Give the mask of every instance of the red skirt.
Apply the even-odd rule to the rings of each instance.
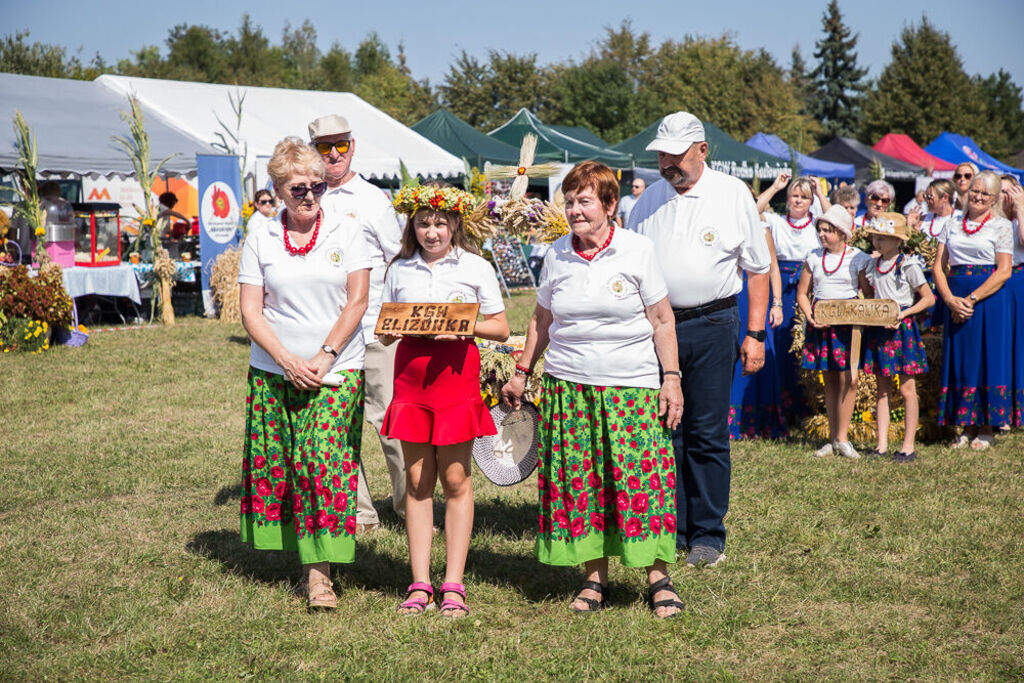
[[[497,430],[480,394],[480,355],[473,340],[441,341],[412,337],[400,339],[396,354],[393,398],[384,417],[381,433],[385,436],[415,443],[427,443],[439,446],[465,442],[480,436],[497,434]]]

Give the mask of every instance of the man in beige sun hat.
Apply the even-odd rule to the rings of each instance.
[[[403,226],[384,192],[364,179],[351,168],[357,141],[347,119],[335,113],[317,118],[308,125],[310,144],[318,150],[325,164],[328,189],[320,201],[326,217],[335,211],[353,218],[362,226],[371,262],[369,301],[362,323],[365,343],[365,418],[379,432],[393,392],[394,353],[397,345],[386,347],[379,343],[373,332],[380,311],[385,269],[400,249]],[[390,477],[394,511],[403,519],[405,515],[405,470],[401,444],[397,440],[379,437]],[[357,531],[373,530],[379,525],[379,518],[368,487],[364,468],[360,466],[357,499]]]

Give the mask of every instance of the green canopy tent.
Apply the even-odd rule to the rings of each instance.
[[[708,165],[712,168],[745,180],[752,180],[755,175],[762,180],[773,179],[781,172],[791,169],[788,162],[737,141],[713,124],[704,121],[705,136],[708,143]],[[654,139],[661,119],[658,119],[638,134],[613,146],[613,150],[632,155],[636,166],[647,168],[657,168],[657,152],[645,150],[646,146]]]
[[[587,128],[579,126],[560,125],[552,124],[545,124],[550,128],[583,142],[600,147],[609,147],[611,146]]]
[[[590,144],[542,123],[535,115],[524,108],[503,125],[487,134],[491,137],[518,147],[526,133],[534,133],[538,138],[535,160],[540,161],[550,161],[566,163],[575,163],[586,160],[595,160],[614,168],[630,168],[632,164],[629,155],[617,152],[605,145]]]
[[[456,157],[461,157],[481,170],[486,162],[504,165],[516,165],[519,161],[519,148],[505,143],[480,132],[445,109],[441,108],[411,126],[413,130]]]

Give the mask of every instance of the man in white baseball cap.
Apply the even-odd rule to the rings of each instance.
[[[677,472],[677,508],[679,516],[677,547],[690,549],[685,561],[694,567],[713,566],[724,559],[725,535],[724,517],[728,508],[731,469],[728,420],[732,378],[737,356],[742,357],[744,373],[757,372],[763,365],[770,253],[751,192],[741,180],[710,168],[705,162],[708,150],[703,123],[689,112],[678,112],[664,117],[647,149],[657,151],[662,178],[643,193],[630,213],[628,227],[654,240],[675,316],[685,408],[681,425],[673,433]],[[740,270],[746,271],[749,299],[748,310],[739,312],[736,297],[744,283]],[[745,335],[741,336],[741,314],[744,318]]]
[[[364,179],[351,168],[356,142],[348,121],[340,115],[330,114],[313,120],[308,127],[311,144],[321,155],[325,164],[328,189],[320,201],[326,218],[336,212],[352,217],[362,226],[371,263],[369,301],[362,323],[365,343],[365,417],[379,433],[393,390],[394,353],[397,346],[383,347],[373,333],[380,311],[384,275],[387,265],[400,249],[403,226],[384,192]],[[401,444],[397,440],[381,437],[380,441],[391,480],[394,511],[403,519],[405,515],[405,470]],[[365,470],[361,465],[357,495],[357,532],[375,529],[380,523],[366,480]]]

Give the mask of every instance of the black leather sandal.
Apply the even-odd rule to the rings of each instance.
[[[671,581],[671,577],[667,576],[662,579],[649,586],[648,602],[651,612],[657,616],[657,609],[664,607],[676,607],[679,611],[663,617],[657,618],[672,618],[680,615],[686,606],[678,599],[679,595]],[[675,595],[675,598],[664,599],[658,601],[654,601],[654,596],[660,591],[668,591]]]
[[[585,581],[582,585],[580,591],[587,589],[593,590],[601,595],[601,600],[596,600],[578,595],[574,598],[574,602],[581,601],[588,605],[590,609],[581,609],[575,606],[572,607],[572,611],[579,614],[589,614],[597,612],[609,606],[608,597],[608,587],[593,581]]]

